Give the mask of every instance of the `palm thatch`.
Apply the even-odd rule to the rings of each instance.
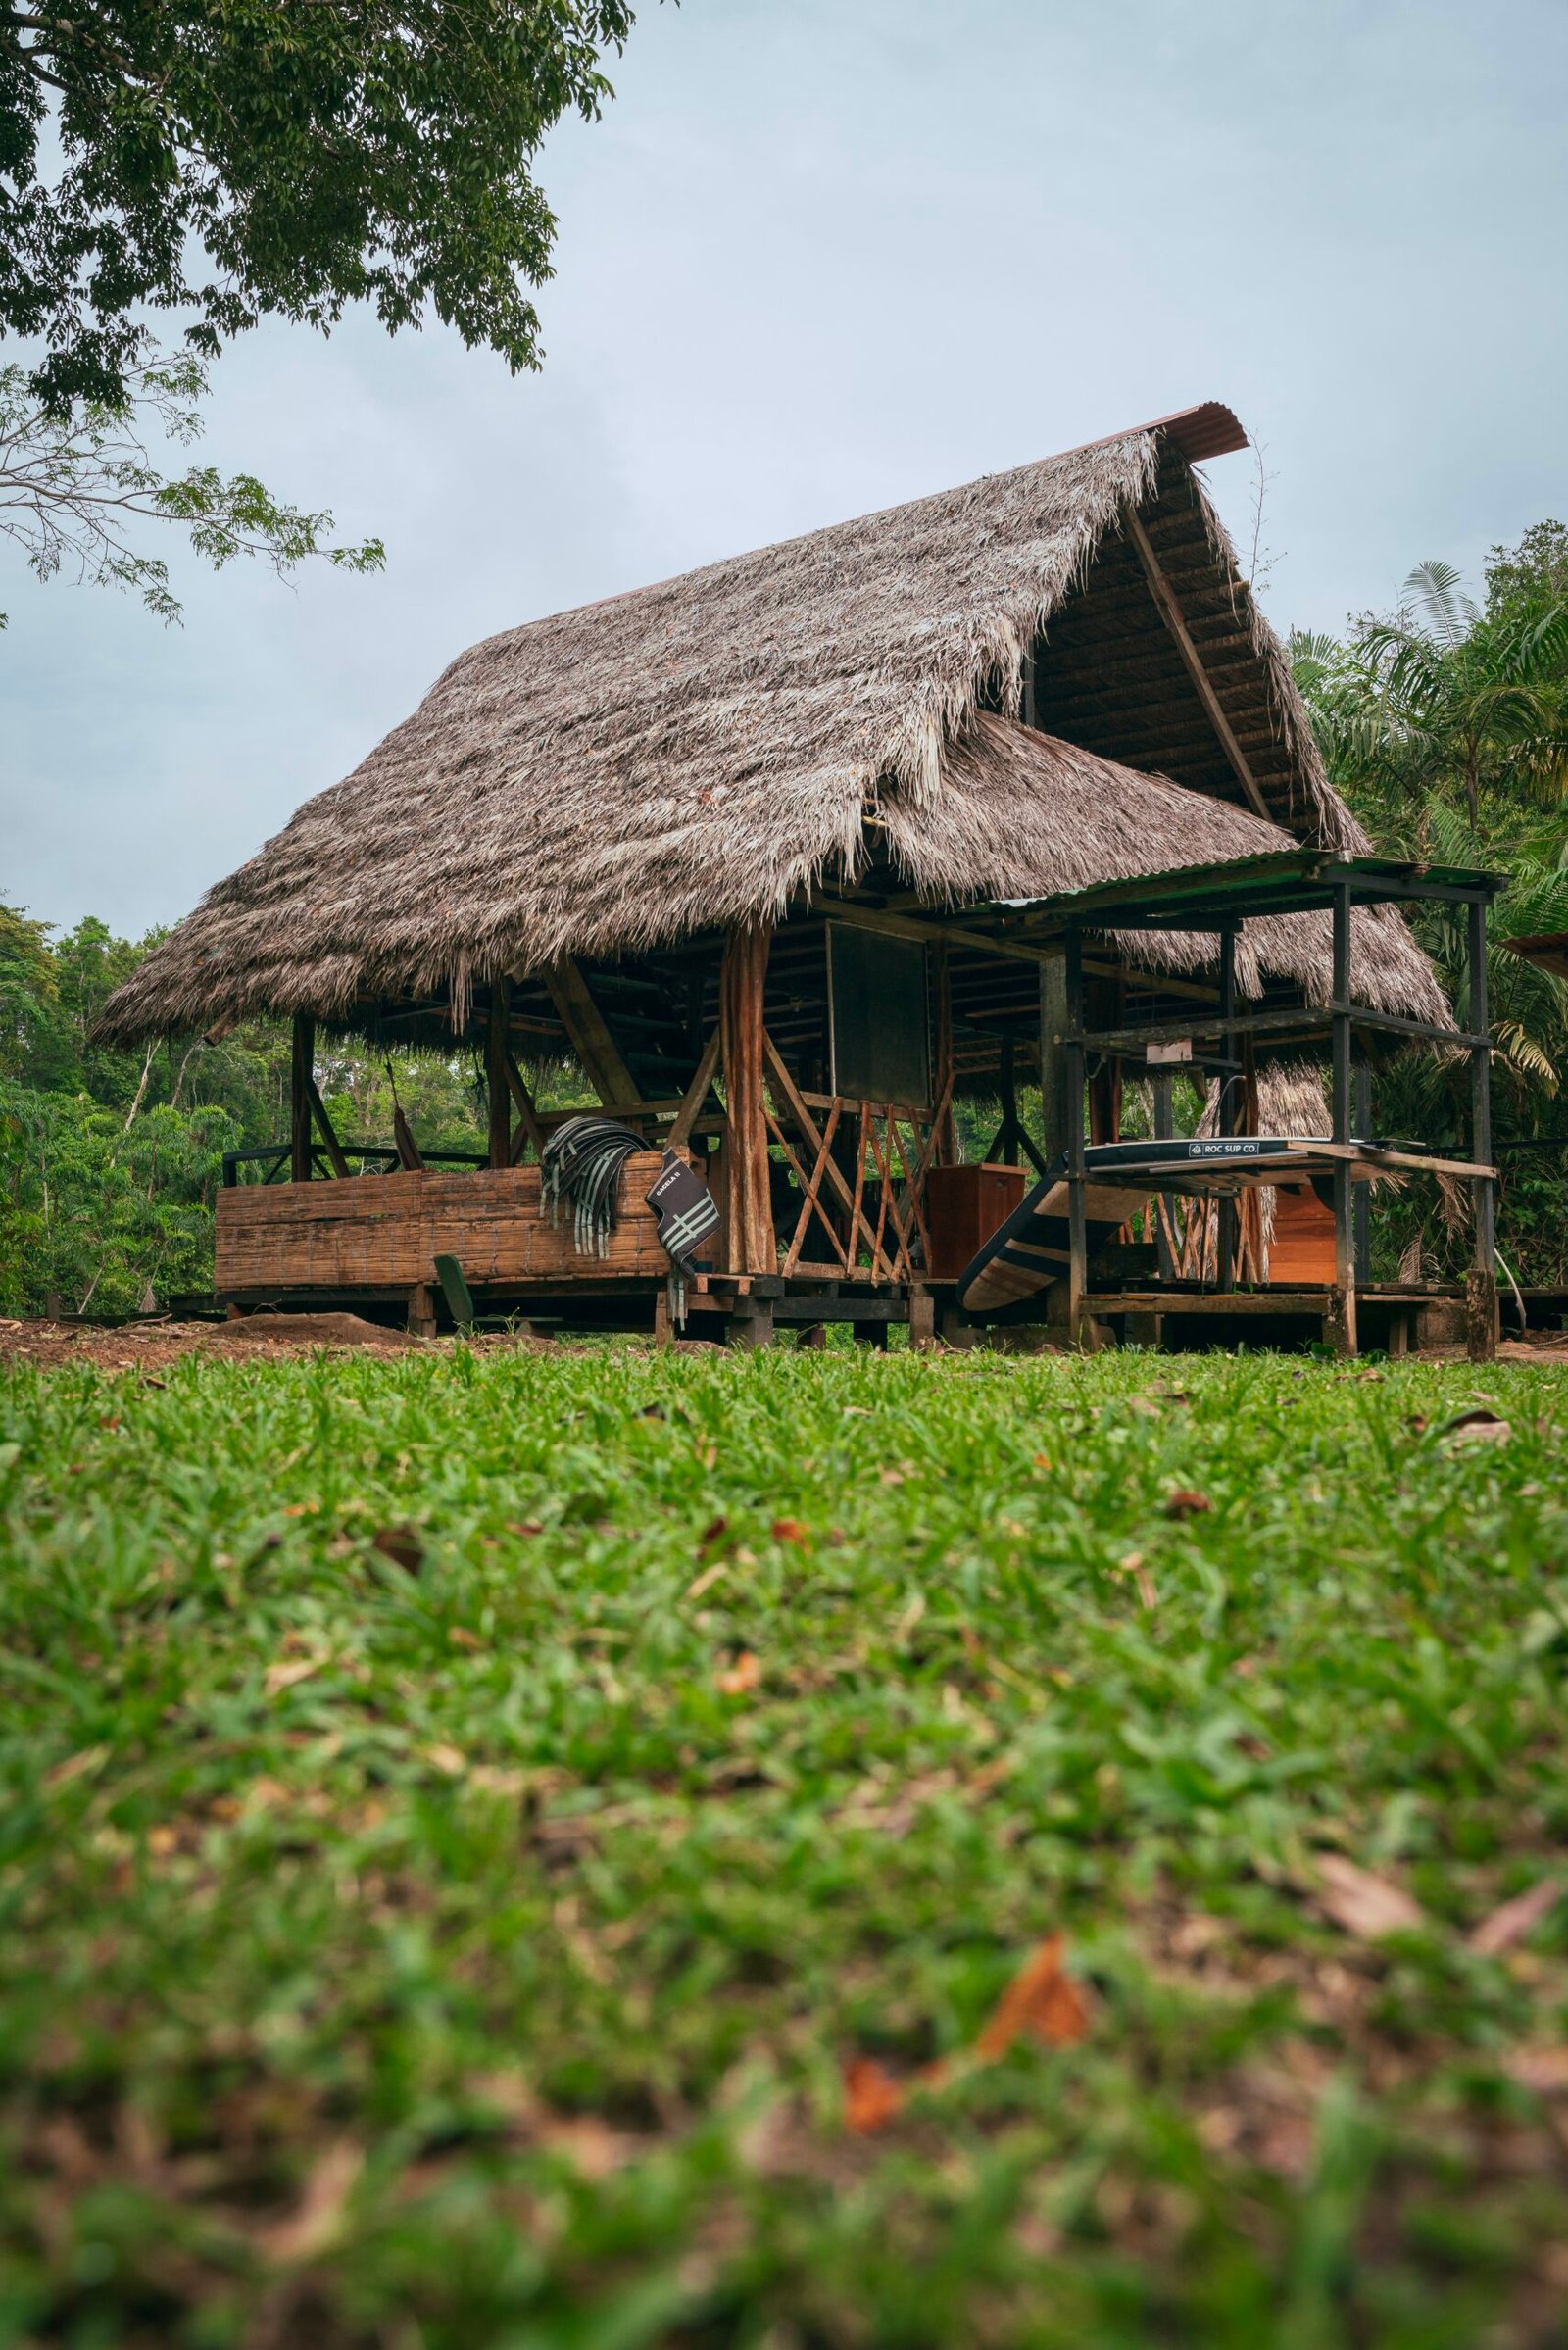
[[[979,712],[943,752],[940,792],[916,801],[891,785],[880,794],[876,813],[893,862],[925,896],[950,904],[980,899],[1022,900],[1089,887],[1097,883],[1291,849],[1294,836],[1249,811],[1108,760],[1013,721]],[[1351,985],[1359,1002],[1446,1025],[1451,1015],[1430,966],[1394,907],[1358,908],[1351,925]],[[1309,1004],[1332,999],[1332,922],[1326,912],[1298,912],[1243,924],[1236,943],[1236,982],[1244,996],[1260,997],[1269,978],[1292,980]],[[1216,943],[1208,935],[1155,931],[1120,934],[1117,942],[1127,962],[1149,972],[1196,971],[1213,963]]]
[[[460,1018],[474,987],[495,973],[539,971],[563,955],[616,957],[739,920],[779,916],[824,876],[854,879],[882,826],[917,881],[949,897],[973,888],[986,860],[960,838],[972,822],[1000,844],[1001,823],[978,813],[987,780],[1016,801],[1093,754],[1162,771],[1158,810],[1175,785],[1231,818],[1244,790],[1150,588],[1124,523],[1136,512],[1177,595],[1205,676],[1271,815],[1297,838],[1352,851],[1364,840],[1325,778],[1281,649],[1254,605],[1187,454],[1242,443],[1229,412],[1214,407],[501,634],[467,651],[350,777],[307,803],[273,841],[210,894],[109,1003],[99,1032],[116,1043],[265,1013],[303,1012],[341,1021],[368,1003],[443,996]],[[986,711],[1051,730],[1056,759],[976,759],[976,723]],[[1158,864],[1181,862],[1208,816],[1185,807],[1159,839],[1155,802],[1145,795],[1142,845]],[[1078,829],[1040,810],[1035,827],[1043,857],[1019,886],[1055,887]],[[1399,948],[1381,999],[1429,1015],[1433,989],[1419,955]],[[1122,856],[1140,826],[1107,822]]]

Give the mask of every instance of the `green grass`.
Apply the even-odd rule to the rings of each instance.
[[[1568,2337],[1568,1902],[1495,1957],[1466,1939],[1501,1901],[1568,1866],[1568,1387],[1550,1370],[1392,1365],[1377,1379],[1298,1362],[605,1352],[472,1356],[177,1366],[163,1385],[82,1371],[0,1376],[0,2340],[135,2350],[574,2350],[1148,2345],[1539,2345]],[[1090,2004],[1087,2038],[962,2069],[875,2136],[845,2128],[842,2064],[866,2054],[899,2078],[969,2044],[1021,1961],[1058,1928]],[[1341,1852],[1418,1901],[1422,1921],[1378,1942],[1337,1926],[1311,1894],[1322,1855]],[[1440,1429],[1481,1392],[1513,1428],[1507,1443],[1456,1446]],[[1206,1494],[1207,1513],[1166,1515],[1174,1488]]]

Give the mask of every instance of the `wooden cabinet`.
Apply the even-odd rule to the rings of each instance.
[[[987,1163],[930,1168],[926,1179],[925,1209],[933,1261],[927,1270],[934,1280],[955,1280],[962,1273],[982,1246],[1019,1204],[1036,1180],[1032,1168]]]

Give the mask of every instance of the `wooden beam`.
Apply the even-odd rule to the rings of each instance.
[[[829,899],[817,899],[808,911],[832,921],[926,944],[938,941],[975,953],[1040,965],[1054,950],[986,934],[944,921],[924,920]]]
[[[573,957],[566,955],[541,975],[574,1053],[608,1108],[629,1110],[639,1106],[639,1091]]]
[[[726,1104],[725,1170],[727,1268],[731,1273],[771,1273],[777,1270],[777,1252],[771,1213],[768,1146],[763,1094],[764,988],[771,934],[766,924],[739,925],[729,934],[720,974],[720,1044]]]
[[[512,1165],[511,1104],[506,1066],[509,1054],[510,983],[504,975],[498,975],[492,980],[486,1027],[486,1071],[488,1105],[488,1157],[491,1168],[504,1168]]]
[[[351,1171],[312,1074],[307,1077],[307,1093],[310,1108],[319,1132],[335,1176],[341,1179],[349,1179]]]
[[[1275,820],[1226,715],[1185,621],[1178,598],[1161,565],[1137,512],[1129,505],[1123,512],[1128,533],[1146,576],[1153,601],[1175,644],[1227,759],[1252,809],[1267,821]]]
[[[683,1149],[689,1141],[696,1121],[702,1110],[719,1063],[722,1036],[721,1023],[716,1023],[704,1050],[693,1081],[679,1104],[673,1122],[665,1139],[666,1148]]]
[[[861,1232],[872,1249],[874,1266],[876,1253],[876,1238],[859,1207],[860,1182],[853,1191],[832,1156],[801,1092],[797,1088],[771,1038],[764,1033],[763,1046],[769,1073],[798,1128],[807,1141],[851,1220],[850,1253],[852,1261]],[[866,1107],[839,1102],[832,1104],[836,1110],[856,1105],[863,1122]],[[859,1164],[863,1165],[863,1141]]]
[[[509,1049],[505,1056],[505,1078],[519,1115],[519,1124],[512,1145],[512,1164],[519,1163],[524,1147],[532,1145],[537,1159],[542,1156],[546,1136],[530,1092],[521,1076],[514,1057]]]
[[[291,1181],[308,1183],[313,1177],[312,1141],[312,1103],[315,1029],[313,1017],[295,1014],[292,1025],[290,1087],[290,1142]]]

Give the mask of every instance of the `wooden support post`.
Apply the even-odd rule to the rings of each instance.
[[[510,1006],[510,983],[503,974],[492,979],[486,1030],[486,1072],[488,1102],[488,1163],[492,1169],[508,1168],[513,1163],[510,1090],[508,1080]]]
[[[1067,1026],[1065,967],[1063,957],[1057,954],[1040,964],[1040,1061],[1045,1158],[1049,1167],[1066,1152],[1069,1128],[1068,1109],[1068,1076],[1063,1039]]]
[[[432,1339],[436,1334],[436,1316],[433,1286],[422,1283],[412,1286],[409,1293],[407,1312],[407,1328],[412,1335]]]
[[[730,1344],[746,1349],[754,1349],[772,1346],[775,1335],[773,1299],[748,1296],[737,1299],[735,1310],[730,1319],[728,1329]]]
[[[768,1145],[763,1090],[764,1037],[764,990],[771,932],[765,924],[747,924],[730,932],[719,977],[721,1051],[726,1104],[727,1269],[733,1273],[775,1272],[776,1250],[771,1212]]]
[[[955,1064],[954,1057],[951,969],[947,944],[940,942],[932,952],[935,999],[935,1037],[933,1096],[936,1104],[931,1151],[932,1163],[943,1166],[956,1163],[957,1155],[953,1102]]]
[[[543,973],[545,984],[573,1052],[607,1108],[621,1112],[635,1109],[640,1099],[638,1089],[573,957],[567,955]]]
[[[908,1301],[908,1326],[910,1346],[917,1350],[930,1350],[936,1345],[935,1312],[935,1301],[929,1291],[915,1286],[910,1291]]]
[[[1235,927],[1227,926],[1219,933],[1219,1013],[1221,1053],[1227,1061],[1236,1059],[1236,1040],[1231,1024],[1235,1016]],[[1238,1231],[1237,1201],[1228,1194],[1219,1200],[1217,1220],[1217,1286],[1223,1294],[1235,1289]],[[1217,1132],[1223,1137],[1238,1133],[1241,1089],[1237,1072],[1227,1068],[1221,1072],[1218,1103]]]
[[[1082,1303],[1088,1289],[1084,1122],[1085,1093],[1084,1048],[1081,1042],[1084,1020],[1084,997],[1081,931],[1075,923],[1068,927],[1064,957],[1065,1005],[1067,1041],[1065,1047],[1067,1123],[1066,1150],[1068,1187],[1069,1257],[1067,1310],[1069,1343],[1093,1352],[1094,1342]]]
[[[1352,1023],[1348,1009],[1350,1000],[1351,891],[1347,882],[1336,889],[1332,914],[1333,933],[1332,1132],[1336,1143],[1347,1144],[1352,1137]],[[1352,1179],[1349,1158],[1336,1159],[1333,1177],[1335,1235],[1335,1279],[1328,1329],[1330,1343],[1340,1354],[1354,1355],[1357,1347]]]
[[[1473,900],[1468,910],[1470,1031],[1479,1041],[1470,1051],[1471,1107],[1471,1157],[1476,1164],[1488,1167],[1492,1164],[1490,1091],[1490,1044],[1487,955],[1487,906],[1484,900]],[[1466,1285],[1467,1349],[1471,1360],[1483,1361],[1494,1358],[1498,1335],[1495,1260],[1494,1181],[1490,1174],[1472,1179],[1474,1260]]]
[[[315,1020],[308,1015],[295,1014],[292,1025],[290,1110],[291,1181],[310,1182],[313,1174],[312,1148]]]

